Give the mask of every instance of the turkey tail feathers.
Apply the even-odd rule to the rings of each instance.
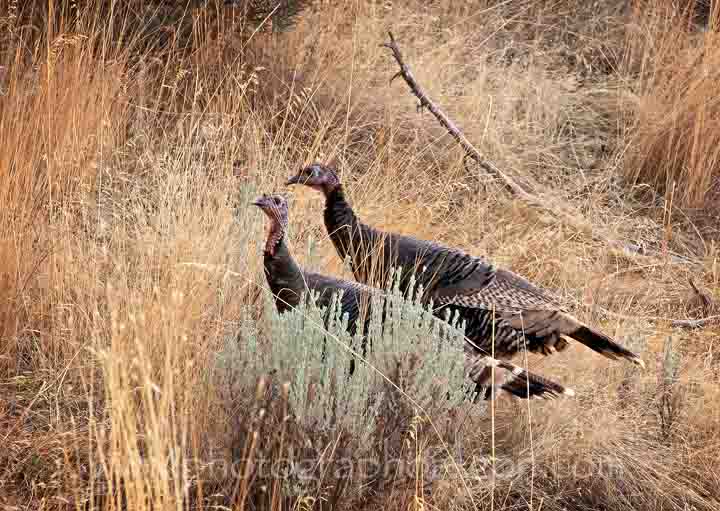
[[[606,335],[585,325],[581,325],[578,329],[568,335],[593,350],[610,359],[624,358],[644,369],[645,365],[642,359],[638,356],[620,345]]]
[[[504,383],[500,385],[501,389],[520,398],[526,399],[534,397],[547,398],[553,399],[561,395],[572,397],[575,395],[574,390],[563,386],[542,376],[531,373],[520,367],[500,360],[499,366],[507,372],[506,378]]]
[[[607,335],[584,324],[568,314],[557,310],[526,310],[519,313],[505,313],[504,320],[511,326],[524,334],[528,334],[546,339],[546,344],[557,347],[559,336],[566,336],[572,338],[608,358],[615,360],[623,358],[645,369],[645,365],[640,357],[623,347]]]
[[[484,400],[494,399],[498,390],[502,390],[522,399],[537,398],[553,399],[562,395],[571,397],[575,395],[574,391],[548,379],[530,372],[505,360],[498,360],[488,356],[470,355],[466,353],[466,372],[472,381],[477,384],[476,390],[478,397]],[[492,372],[494,367],[496,377],[502,382],[498,384],[493,381]]]

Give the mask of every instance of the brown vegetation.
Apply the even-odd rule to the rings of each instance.
[[[720,56],[720,40],[717,36],[715,20],[720,20],[720,5],[716,2],[711,13],[709,30],[698,34],[688,33],[693,10],[676,10],[669,1],[643,5],[643,23],[628,29],[626,68],[637,79],[630,91],[633,120],[624,171],[632,182],[650,183],[660,192],[684,207],[701,207],[712,201],[716,204],[720,194],[718,171],[720,167],[720,154],[717,140],[720,105],[717,95],[718,63]]]
[[[720,504],[720,379],[716,322],[699,331],[671,326],[671,320],[714,315],[720,295],[717,192],[720,132],[715,75],[720,53],[715,27],[699,36],[664,0],[656,10],[618,1],[406,2],[315,2],[296,17],[292,31],[257,30],[236,8],[215,1],[166,13],[160,3],[129,1],[103,12],[105,2],[35,3],[3,5],[0,81],[0,276],[0,505],[10,509],[147,509],[221,506],[252,509],[539,509],[716,510]],[[259,192],[275,192],[300,165],[316,159],[337,162],[357,211],[370,223],[483,254],[566,297],[579,317],[599,324],[646,358],[647,372],[609,362],[577,346],[546,360],[530,356],[529,366],[573,386],[579,397],[559,402],[497,402],[492,409],[469,405],[440,414],[429,401],[422,411],[390,388],[376,428],[366,431],[290,422],[283,382],[264,381],[228,394],[211,376],[215,357],[234,336],[244,339],[244,317],[268,325],[260,252],[263,220],[247,203]],[[418,114],[404,83],[387,84],[397,67],[381,44],[391,28],[417,78],[486,158],[539,197],[575,216],[575,224],[510,196],[480,169],[466,169],[458,146],[427,113]],[[292,204],[292,247],[304,264],[349,278],[323,231],[318,197],[300,191]],[[288,491],[289,478],[253,477],[247,459],[279,460],[294,457],[315,460],[323,473],[299,492]],[[343,460],[386,461],[393,456],[408,468],[369,480],[339,469]],[[234,474],[208,466],[209,460],[236,464]],[[399,365],[386,372],[397,381],[410,368]]]

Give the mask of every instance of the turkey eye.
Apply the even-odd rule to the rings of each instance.
[[[280,200],[279,198],[275,197],[274,199],[274,203],[277,205],[279,205],[281,201]]]

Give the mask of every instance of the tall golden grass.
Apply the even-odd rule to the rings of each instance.
[[[717,509],[720,504],[720,390],[715,325],[699,332],[673,328],[663,319],[687,317],[691,275],[718,300],[720,275],[714,241],[682,221],[683,209],[706,201],[717,179],[716,108],[712,70],[718,54],[713,30],[699,44],[670,14],[639,9],[626,14],[611,0],[580,8],[576,2],[407,2],[319,2],[299,16],[293,31],[277,33],[246,24],[236,9],[215,3],[182,11],[183,20],[157,18],[158,8],[144,2],[72,4],[6,7],[0,106],[1,283],[0,342],[0,495],[6,508],[145,509],[224,506],[239,509],[381,508],[394,509]],[[482,254],[564,295],[578,313],[642,352],[650,368],[643,375],[576,347],[551,359],[529,358],[530,367],[562,380],[578,392],[577,400],[552,403],[499,402],[493,412],[469,405],[452,416],[431,415],[434,428],[405,401],[382,411],[386,426],[359,439],[345,432],[304,431],[287,421],[287,398],[262,381],[250,393],[228,396],[209,377],[215,356],[240,329],[243,315],[265,322],[262,304],[267,291],[261,268],[262,218],[247,205],[256,193],[277,191],[299,165],[315,159],[337,162],[356,210],[370,223]],[[630,243],[659,250],[658,256],[621,252],[507,196],[486,176],[464,168],[459,150],[427,113],[419,115],[403,84],[387,85],[395,68],[380,43],[392,28],[419,80],[489,158],[549,201],[564,201],[590,224]],[[306,448],[319,460],[353,460],[362,449],[376,456],[385,448],[413,470],[371,482],[341,472],[302,496],[287,491],[280,478],[252,479],[252,459],[286,459]],[[324,233],[318,197],[301,191],[293,199],[291,243],[297,257],[309,267],[349,278]],[[647,206],[622,178],[653,185],[673,203]],[[207,466],[212,461],[235,464],[234,473]],[[439,445],[452,445],[451,453],[436,459]]]
[[[720,5],[715,1],[710,11],[709,28],[706,32],[691,34],[688,29],[693,18],[692,2],[688,2],[685,9],[678,9],[672,2],[638,3],[643,15],[636,14],[638,23],[628,31],[628,66],[635,78],[633,109],[634,124],[628,146],[625,172],[631,182],[650,183],[662,194],[673,195],[676,203],[688,207],[700,208],[707,203],[717,201],[719,156],[717,140],[713,137],[718,133],[717,63],[720,58],[720,48],[717,35],[717,22],[720,18]]]

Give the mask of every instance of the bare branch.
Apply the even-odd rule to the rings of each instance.
[[[390,43],[383,43],[382,46],[390,49],[401,70],[391,77],[390,84],[396,77],[402,77],[413,93],[419,100],[419,109],[427,108],[437,119],[440,123],[465,151],[468,157],[474,160],[488,173],[501,180],[510,193],[530,202],[536,202],[536,198],[527,192],[517,183],[494,165],[483,158],[479,151],[473,146],[460,129],[430,98],[417,82],[408,66],[404,61],[402,54],[391,32],[389,32]]]
[[[692,320],[691,319],[685,320],[673,320],[670,325],[674,327],[691,328],[699,328],[705,326],[714,322],[720,321],[720,315],[712,316],[700,319]]]
[[[402,54],[392,33],[388,32],[390,42],[380,45],[389,48],[401,70],[391,78],[390,83],[397,77],[402,77],[412,92],[419,99],[419,109],[427,108],[464,150],[467,158],[474,160],[484,170],[502,182],[504,186],[513,196],[517,197],[530,204],[553,213],[557,216],[561,216],[563,220],[581,231],[587,231],[587,225],[580,221],[571,213],[563,211],[557,207],[551,207],[547,202],[523,189],[518,183],[492,163],[486,160],[481,154],[465,136],[462,131],[440,108],[427,94],[416,80],[409,67],[404,60]]]
[[[626,253],[640,256],[661,257],[660,253],[647,253],[641,254],[632,250],[628,244],[615,239],[586,222],[582,221],[579,215],[560,207],[559,205],[526,191],[522,186],[492,163],[486,160],[481,154],[465,136],[460,128],[447,116],[418,83],[406,62],[392,33],[388,31],[389,41],[380,45],[390,49],[400,69],[391,79],[390,84],[397,76],[402,78],[419,101],[418,109],[427,108],[447,131],[458,143],[466,153],[463,163],[467,169],[467,160],[471,159],[488,173],[503,183],[505,189],[518,198],[529,204],[551,213],[580,232],[588,233],[592,238],[619,249]],[[693,261],[674,258],[672,262],[685,263],[693,263]]]

